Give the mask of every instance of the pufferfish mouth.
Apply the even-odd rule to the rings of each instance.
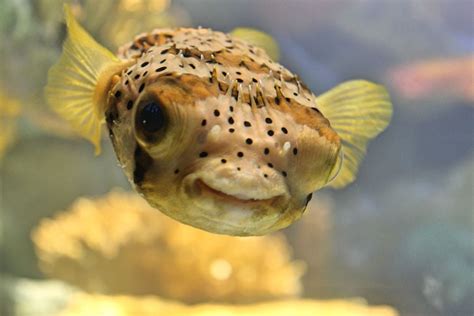
[[[249,204],[252,203],[266,203],[264,202],[270,203],[282,196],[278,195],[273,197],[267,198],[263,198],[261,199],[252,197],[245,197],[241,195],[238,196],[226,193],[218,189],[214,188],[201,179],[197,179],[195,182],[196,186],[201,193],[207,195],[213,195],[218,198],[224,199],[228,202]]]

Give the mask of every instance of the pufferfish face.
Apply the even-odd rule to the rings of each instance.
[[[136,57],[136,63],[114,78],[108,101],[106,117],[111,139],[119,161],[132,183],[151,205],[173,218],[193,226],[217,233],[236,235],[261,235],[287,226],[302,215],[312,192],[326,184],[337,157],[340,145],[337,135],[330,127],[328,122],[316,108],[308,106],[314,101],[314,95],[300,85],[286,69],[270,61],[263,51],[220,33],[208,34],[211,40],[188,50],[180,48],[179,31],[171,35],[164,33],[169,42],[143,50],[143,54]],[[125,48],[125,54],[131,54],[143,40],[137,40]]]

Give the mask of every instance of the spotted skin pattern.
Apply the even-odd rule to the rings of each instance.
[[[294,74],[269,58],[263,50],[224,33],[203,29],[161,29],[137,36],[135,40],[119,49],[118,56],[124,60],[136,60],[133,64],[113,78],[107,102],[106,120],[110,135],[120,163],[136,188],[153,205],[172,217],[189,224],[219,233],[242,235],[264,234],[288,225],[301,215],[310,199],[310,193],[326,184],[340,148],[340,139],[317,107],[315,96]],[[170,115],[167,130],[152,140],[141,136],[136,125],[136,117],[142,103],[150,99],[159,100]],[[177,196],[172,203],[164,200],[169,195]]]

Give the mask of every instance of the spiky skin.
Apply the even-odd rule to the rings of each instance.
[[[216,233],[235,235],[261,235],[287,226],[301,216],[312,193],[326,184],[340,149],[340,139],[327,120],[317,109],[316,98],[296,76],[279,64],[270,60],[264,51],[229,35],[207,29],[162,29],[138,36],[134,41],[120,48],[118,56],[124,60],[135,59],[135,63],[113,78],[106,109],[106,120],[117,157],[131,182],[150,204],[166,214],[184,223]],[[168,119],[166,130],[146,138],[135,124],[135,116],[141,105],[148,100],[158,100],[165,110]]]

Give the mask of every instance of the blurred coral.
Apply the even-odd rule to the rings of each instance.
[[[16,120],[20,114],[21,109],[19,101],[8,96],[4,91],[0,89],[0,131],[1,129],[0,138],[0,159],[2,158],[8,148],[14,140],[15,136],[16,128]]]
[[[138,195],[121,192],[113,192],[100,199],[79,199],[67,212],[59,214],[56,218],[43,220],[33,234],[41,269],[46,275],[66,281],[87,291],[109,294],[127,294],[138,295],[151,294],[193,303],[206,301],[251,302],[269,299],[294,297],[301,292],[300,277],[303,271],[303,263],[291,261],[289,247],[282,234],[260,237],[234,237],[211,234],[176,222],[152,208]]]
[[[245,305],[224,305],[208,304],[189,306],[163,300],[153,297],[137,298],[125,296],[98,296],[79,294],[74,296],[66,309],[59,316],[115,315],[119,316],[132,315],[163,315],[172,316],[185,315],[214,316],[218,315],[235,316],[285,316],[289,315],[298,316],[331,315],[344,316],[395,316],[399,314],[392,308],[385,306],[370,307],[362,300],[330,300],[326,301],[308,300],[292,300]]]

